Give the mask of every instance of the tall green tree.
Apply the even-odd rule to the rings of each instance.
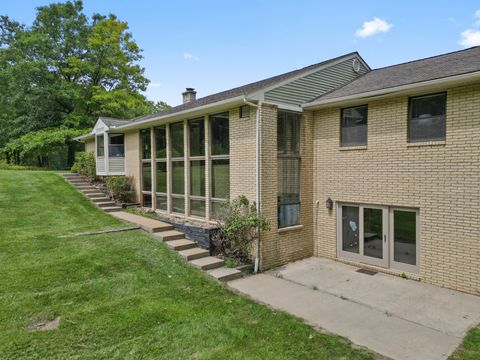
[[[128,30],[128,24],[111,14],[107,16],[96,14],[89,18],[84,14],[82,1],[68,1],[64,3],[54,3],[47,6],[38,7],[36,17],[31,26],[25,26],[5,16],[0,16],[0,148],[5,147],[6,142],[33,131],[58,128],[83,129],[93,126],[98,116],[108,116],[122,118],[129,118],[154,112],[157,108],[157,104],[147,100],[143,94],[149,82],[139,62],[142,58],[141,50]]]

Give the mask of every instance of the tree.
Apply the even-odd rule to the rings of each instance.
[[[10,141],[30,132],[45,129],[85,129],[93,126],[98,116],[108,116],[128,119],[133,117],[152,113],[158,105],[146,99],[143,94],[149,82],[139,62],[142,58],[141,51],[128,30],[128,24],[119,20],[112,14],[105,16],[98,14],[93,15],[91,19],[84,14],[82,1],[67,1],[37,8],[36,18],[29,28],[5,16],[0,17],[0,148]]]

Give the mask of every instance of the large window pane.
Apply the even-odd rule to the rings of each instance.
[[[222,204],[224,203],[217,201],[211,201],[210,204],[210,214],[211,218],[215,219],[219,219],[222,214],[223,209]]]
[[[364,216],[363,222],[364,224],[364,255],[367,256],[383,259],[383,210],[381,209],[364,208],[363,212]]]
[[[185,201],[184,197],[173,197],[172,200],[172,211],[176,213],[184,213],[185,211]]]
[[[205,201],[203,200],[190,199],[190,214],[194,216],[203,217],[205,217]]]
[[[167,196],[165,195],[157,195],[157,209],[165,211],[167,211]]]
[[[409,142],[424,141],[445,140],[446,136],[446,123],[445,119],[446,99],[446,94],[436,94],[432,95],[410,98],[409,138]]]
[[[150,129],[143,129],[140,131],[141,143],[142,159],[150,159],[151,157],[151,144]]]
[[[151,163],[147,162],[149,163],[142,163],[142,190],[145,191],[150,191],[152,190],[151,173]]]
[[[158,159],[162,159],[166,158],[166,127],[167,126],[163,125],[155,128],[156,151],[156,158]]]
[[[109,157],[124,157],[124,135],[122,134],[110,134],[109,137],[110,142],[109,149]]]
[[[97,156],[100,157],[104,156],[104,138],[103,133],[102,135],[98,135],[96,138],[97,142]]]
[[[212,192],[211,196],[214,198],[225,199],[229,198],[230,190],[230,181],[229,164],[229,160],[212,160],[212,170],[211,168],[212,176],[211,175],[212,183]]]
[[[191,161],[190,174],[190,194],[196,196],[205,196],[205,160],[197,160]]]
[[[417,232],[416,225],[416,213],[411,211],[394,210],[393,227],[394,225],[394,261],[412,265],[416,265],[416,243],[417,241],[416,236]]]
[[[229,155],[229,117],[228,112],[220,114],[214,115],[210,117],[211,131],[211,155]]]
[[[190,156],[205,156],[205,140],[204,123],[204,119],[193,120],[189,121],[189,136]]]
[[[152,198],[151,194],[142,194],[142,205],[145,207],[151,207],[152,205]]]
[[[367,125],[368,109],[366,105],[360,106],[342,109],[341,122],[341,146],[356,146],[367,145]]]
[[[183,122],[178,122],[180,123],[175,123],[170,125],[171,143],[171,155],[173,158],[178,157],[183,157],[184,155],[184,127]]]
[[[299,156],[300,147],[299,149],[300,142],[300,115],[296,113],[280,111],[278,112],[277,133],[277,153],[280,155],[290,155]]]
[[[157,162],[157,173],[156,178],[157,186],[156,191],[160,193],[167,193],[167,163],[165,162]]]
[[[296,225],[300,224],[300,158],[285,158],[279,157],[277,164],[278,208],[278,226],[281,227]]]
[[[184,194],[185,190],[184,175],[184,162],[182,161],[175,161],[173,162],[172,163],[172,193],[175,194]]]
[[[343,251],[359,254],[359,208],[350,206],[342,206],[342,247]]]

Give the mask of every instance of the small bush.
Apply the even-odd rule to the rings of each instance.
[[[106,178],[105,183],[110,194],[113,199],[122,202],[132,202],[134,194],[134,190],[132,185],[132,181],[133,181],[131,177],[119,176],[110,176]]]
[[[45,169],[29,166],[25,166],[19,165],[9,164],[4,160],[0,160],[0,170],[45,170]]]
[[[87,177],[91,181],[95,181],[97,177],[96,176],[96,169],[95,156],[93,152],[83,152],[77,154],[76,164],[77,164],[78,173]]]
[[[238,264],[250,262],[251,256],[250,256],[254,241],[257,235],[257,228],[261,231],[266,231],[270,230],[270,222],[262,215],[257,213],[256,204],[251,202],[244,196],[240,196],[228,203],[223,203],[220,219],[218,223],[219,231],[213,236],[212,240],[217,254],[221,255],[225,258],[234,259]]]
[[[75,162],[72,166],[70,170],[71,170],[72,173],[77,173],[79,172],[79,168],[78,163]]]

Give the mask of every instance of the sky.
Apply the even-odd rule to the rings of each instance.
[[[313,64],[357,50],[372,68],[376,68],[454,51],[480,44],[480,1],[446,0],[359,1],[259,0],[84,0],[85,13],[90,16],[94,13],[106,14],[112,13],[129,24],[130,31],[142,50],[144,58],[141,62],[147,78],[152,80],[145,95],[152,101],[162,100],[173,106],[182,103],[181,93],[187,87],[194,87],[200,97]],[[0,0],[0,13],[28,25],[35,18],[35,8],[53,2],[40,0]]]

